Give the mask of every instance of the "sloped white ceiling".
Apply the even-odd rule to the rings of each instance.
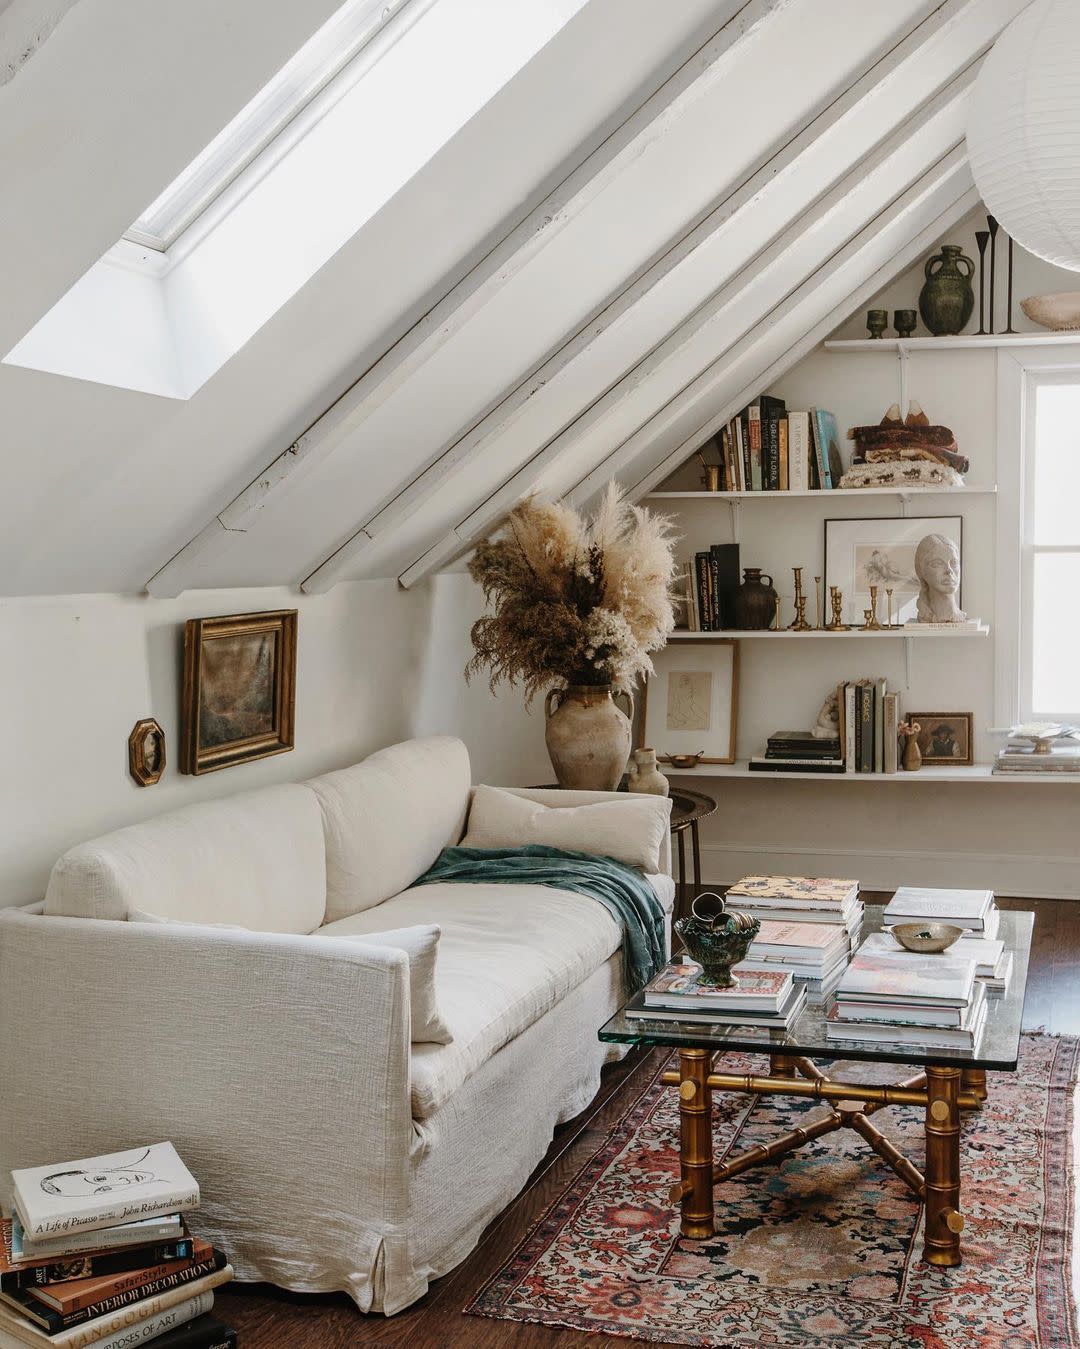
[[[0,583],[8,595],[299,583],[318,590],[346,578],[400,575],[408,585],[459,555],[521,495],[535,487],[584,499],[612,473],[642,491],[709,428],[910,261],[974,201],[962,140],[965,105],[978,61],[1025,0],[905,0],[869,7],[861,0],[680,0],[590,0],[568,26],[187,403],[0,365],[0,446],[5,478]],[[230,5],[82,2],[68,10],[0,92],[0,215],[0,350],[14,344],[333,9],[333,0],[286,6],[235,0]]]

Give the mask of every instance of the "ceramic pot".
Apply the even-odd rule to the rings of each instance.
[[[918,771],[922,765],[922,756],[916,733],[907,735],[902,757],[902,766],[905,771]]]
[[[692,903],[690,917],[676,920],[674,926],[692,960],[703,966],[699,983],[719,988],[735,987],[739,981],[731,973],[731,966],[744,959],[750,946],[760,929],[760,921],[746,914],[727,911],[724,899],[709,891],[698,896]]]
[[[757,568],[747,567],[744,571],[744,581],[735,593],[735,621],[738,628],[748,630],[760,630],[769,628],[775,620],[777,593],[773,586],[773,578]]]
[[[629,693],[622,694],[629,704],[629,715],[616,706],[610,685],[570,685],[566,688],[549,690],[545,703],[545,740],[558,783],[564,789],[614,791],[618,786],[631,752],[633,700]]]
[[[635,751],[627,767],[628,773],[628,791],[668,796],[670,789],[669,781],[657,766],[656,751],[651,748],[642,748]]]
[[[934,335],[959,334],[971,316],[974,305],[974,296],[971,281],[974,271],[974,264],[957,245],[947,244],[925,264],[924,272],[926,280],[919,297],[919,311],[927,328]]]

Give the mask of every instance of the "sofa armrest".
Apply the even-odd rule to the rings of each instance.
[[[506,787],[499,790],[552,807],[571,807],[609,801],[624,801],[627,793],[594,791],[572,790],[557,788],[526,788]],[[670,831],[665,831],[660,850],[660,869],[663,874],[672,875],[672,861]]]
[[[1,910],[0,920],[0,1181],[8,1204],[6,1171],[171,1139],[201,1185],[203,1202],[195,1227],[227,1252],[240,1277],[270,1280],[295,1289],[348,1291],[362,1307],[371,1305],[375,1272],[403,1258],[413,1131],[409,1102],[409,1035],[408,956],[402,951],[339,940],[195,926],[41,916],[22,910]]]

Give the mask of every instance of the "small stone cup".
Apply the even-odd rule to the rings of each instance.
[[[871,309],[867,311],[866,325],[871,337],[876,340],[881,338],[887,326],[888,320],[888,311],[881,309]]]
[[[899,338],[907,338],[912,336],[915,330],[917,319],[917,312],[912,309],[899,309],[894,311],[893,320],[895,329]]]

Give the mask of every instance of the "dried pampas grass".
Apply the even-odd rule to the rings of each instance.
[[[479,544],[468,567],[492,610],[472,625],[473,656],[466,668],[466,677],[487,669],[492,692],[501,681],[523,684],[528,702],[540,690],[554,684],[611,684],[617,688],[631,688],[639,675],[653,671],[649,653],[663,647],[674,625],[671,590],[675,569],[671,520],[629,504],[613,481],[592,518],[585,518],[561,503],[544,503],[531,498],[514,508],[501,532]]]

